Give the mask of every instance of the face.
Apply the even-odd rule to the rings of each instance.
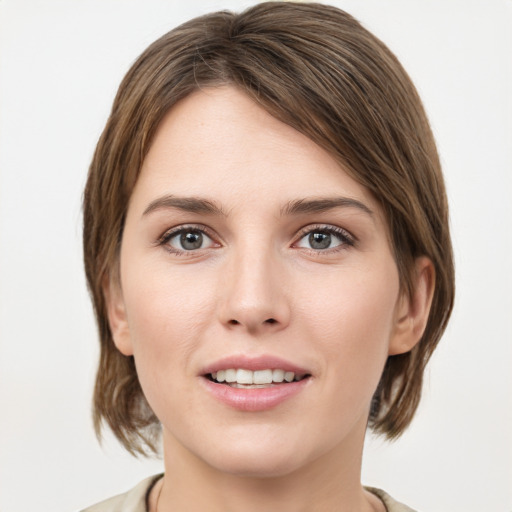
[[[294,129],[273,118],[242,93],[229,86],[195,92],[173,108],[160,125],[130,200],[120,255],[120,283],[108,290],[109,316],[116,345],[125,355],[134,355],[139,378],[147,400],[162,423],[165,451],[220,471],[249,475],[284,475],[319,460],[335,460],[361,449],[370,403],[388,354],[403,351],[408,304],[400,295],[398,275],[380,206],[367,190],[352,179],[330,155]]]

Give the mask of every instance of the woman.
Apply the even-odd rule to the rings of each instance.
[[[98,433],[104,421],[132,454],[155,450],[161,434],[166,475],[149,478],[127,494],[87,509],[91,511],[252,510],[410,510],[379,490],[362,487],[360,480],[362,447],[367,426],[391,439],[400,435],[411,421],[420,399],[423,371],[446,326],[453,304],[454,278],[445,191],[436,148],[422,105],[408,76],[389,50],[345,12],[319,4],[262,3],[238,15],[222,12],[195,19],[164,35],[144,52],[124,78],[92,162],[84,198],[84,247],[86,271],[100,330],[101,355],[95,390],[95,422]]]

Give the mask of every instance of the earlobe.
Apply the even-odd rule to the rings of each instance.
[[[393,335],[390,341],[389,350],[389,355],[395,355],[405,353],[411,350],[420,340],[424,332],[429,316],[435,285],[435,270],[432,262],[428,257],[424,256],[416,259],[415,266],[415,278],[413,294],[409,297],[403,293],[397,305],[396,318]]]
[[[133,355],[133,350],[127,318],[123,296],[119,280],[111,277],[106,277],[104,281],[103,289],[110,328],[114,342],[117,348],[123,355],[128,356]]]

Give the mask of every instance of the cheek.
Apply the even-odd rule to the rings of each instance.
[[[184,409],[183,397],[188,396],[190,383],[190,377],[194,377],[191,362],[210,319],[213,301],[208,286],[197,286],[195,279],[184,279],[182,275],[173,274],[165,266],[157,265],[152,268],[145,268],[128,274],[123,286],[128,324],[133,348],[138,377],[147,400],[150,406],[164,424],[176,424],[176,416],[171,412]]]
[[[136,272],[127,272],[123,287],[129,329],[139,372],[143,372],[147,366],[156,372],[163,372],[179,363],[182,369],[186,369],[188,361],[211,317],[215,301],[212,296],[213,283],[209,283],[190,272],[177,272],[165,264],[159,263],[140,269]]]
[[[305,289],[301,293],[309,299],[302,305],[300,315],[304,320],[310,338],[316,339],[317,347],[326,357],[326,371],[331,378],[346,382],[355,389],[363,389],[366,393],[370,387],[372,392],[378,382],[388,354],[388,348],[394,327],[395,307],[399,292],[398,275],[394,263],[373,271],[358,271],[354,269],[339,271],[329,279],[324,279],[324,286],[311,289],[307,295]]]

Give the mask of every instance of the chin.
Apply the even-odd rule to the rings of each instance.
[[[287,457],[282,454],[269,458],[261,455],[255,456],[245,456],[242,454],[230,454],[229,456],[220,458],[221,460],[215,460],[211,465],[217,470],[224,473],[249,478],[258,478],[260,479],[284,477],[294,472],[301,467],[300,462],[291,457]]]
[[[304,445],[299,442],[285,442],[282,437],[274,442],[268,439],[261,440],[252,436],[232,442],[219,444],[212,444],[215,448],[203,454],[197,453],[209,466],[224,473],[243,477],[262,478],[282,477],[291,474],[308,462],[308,451]]]

